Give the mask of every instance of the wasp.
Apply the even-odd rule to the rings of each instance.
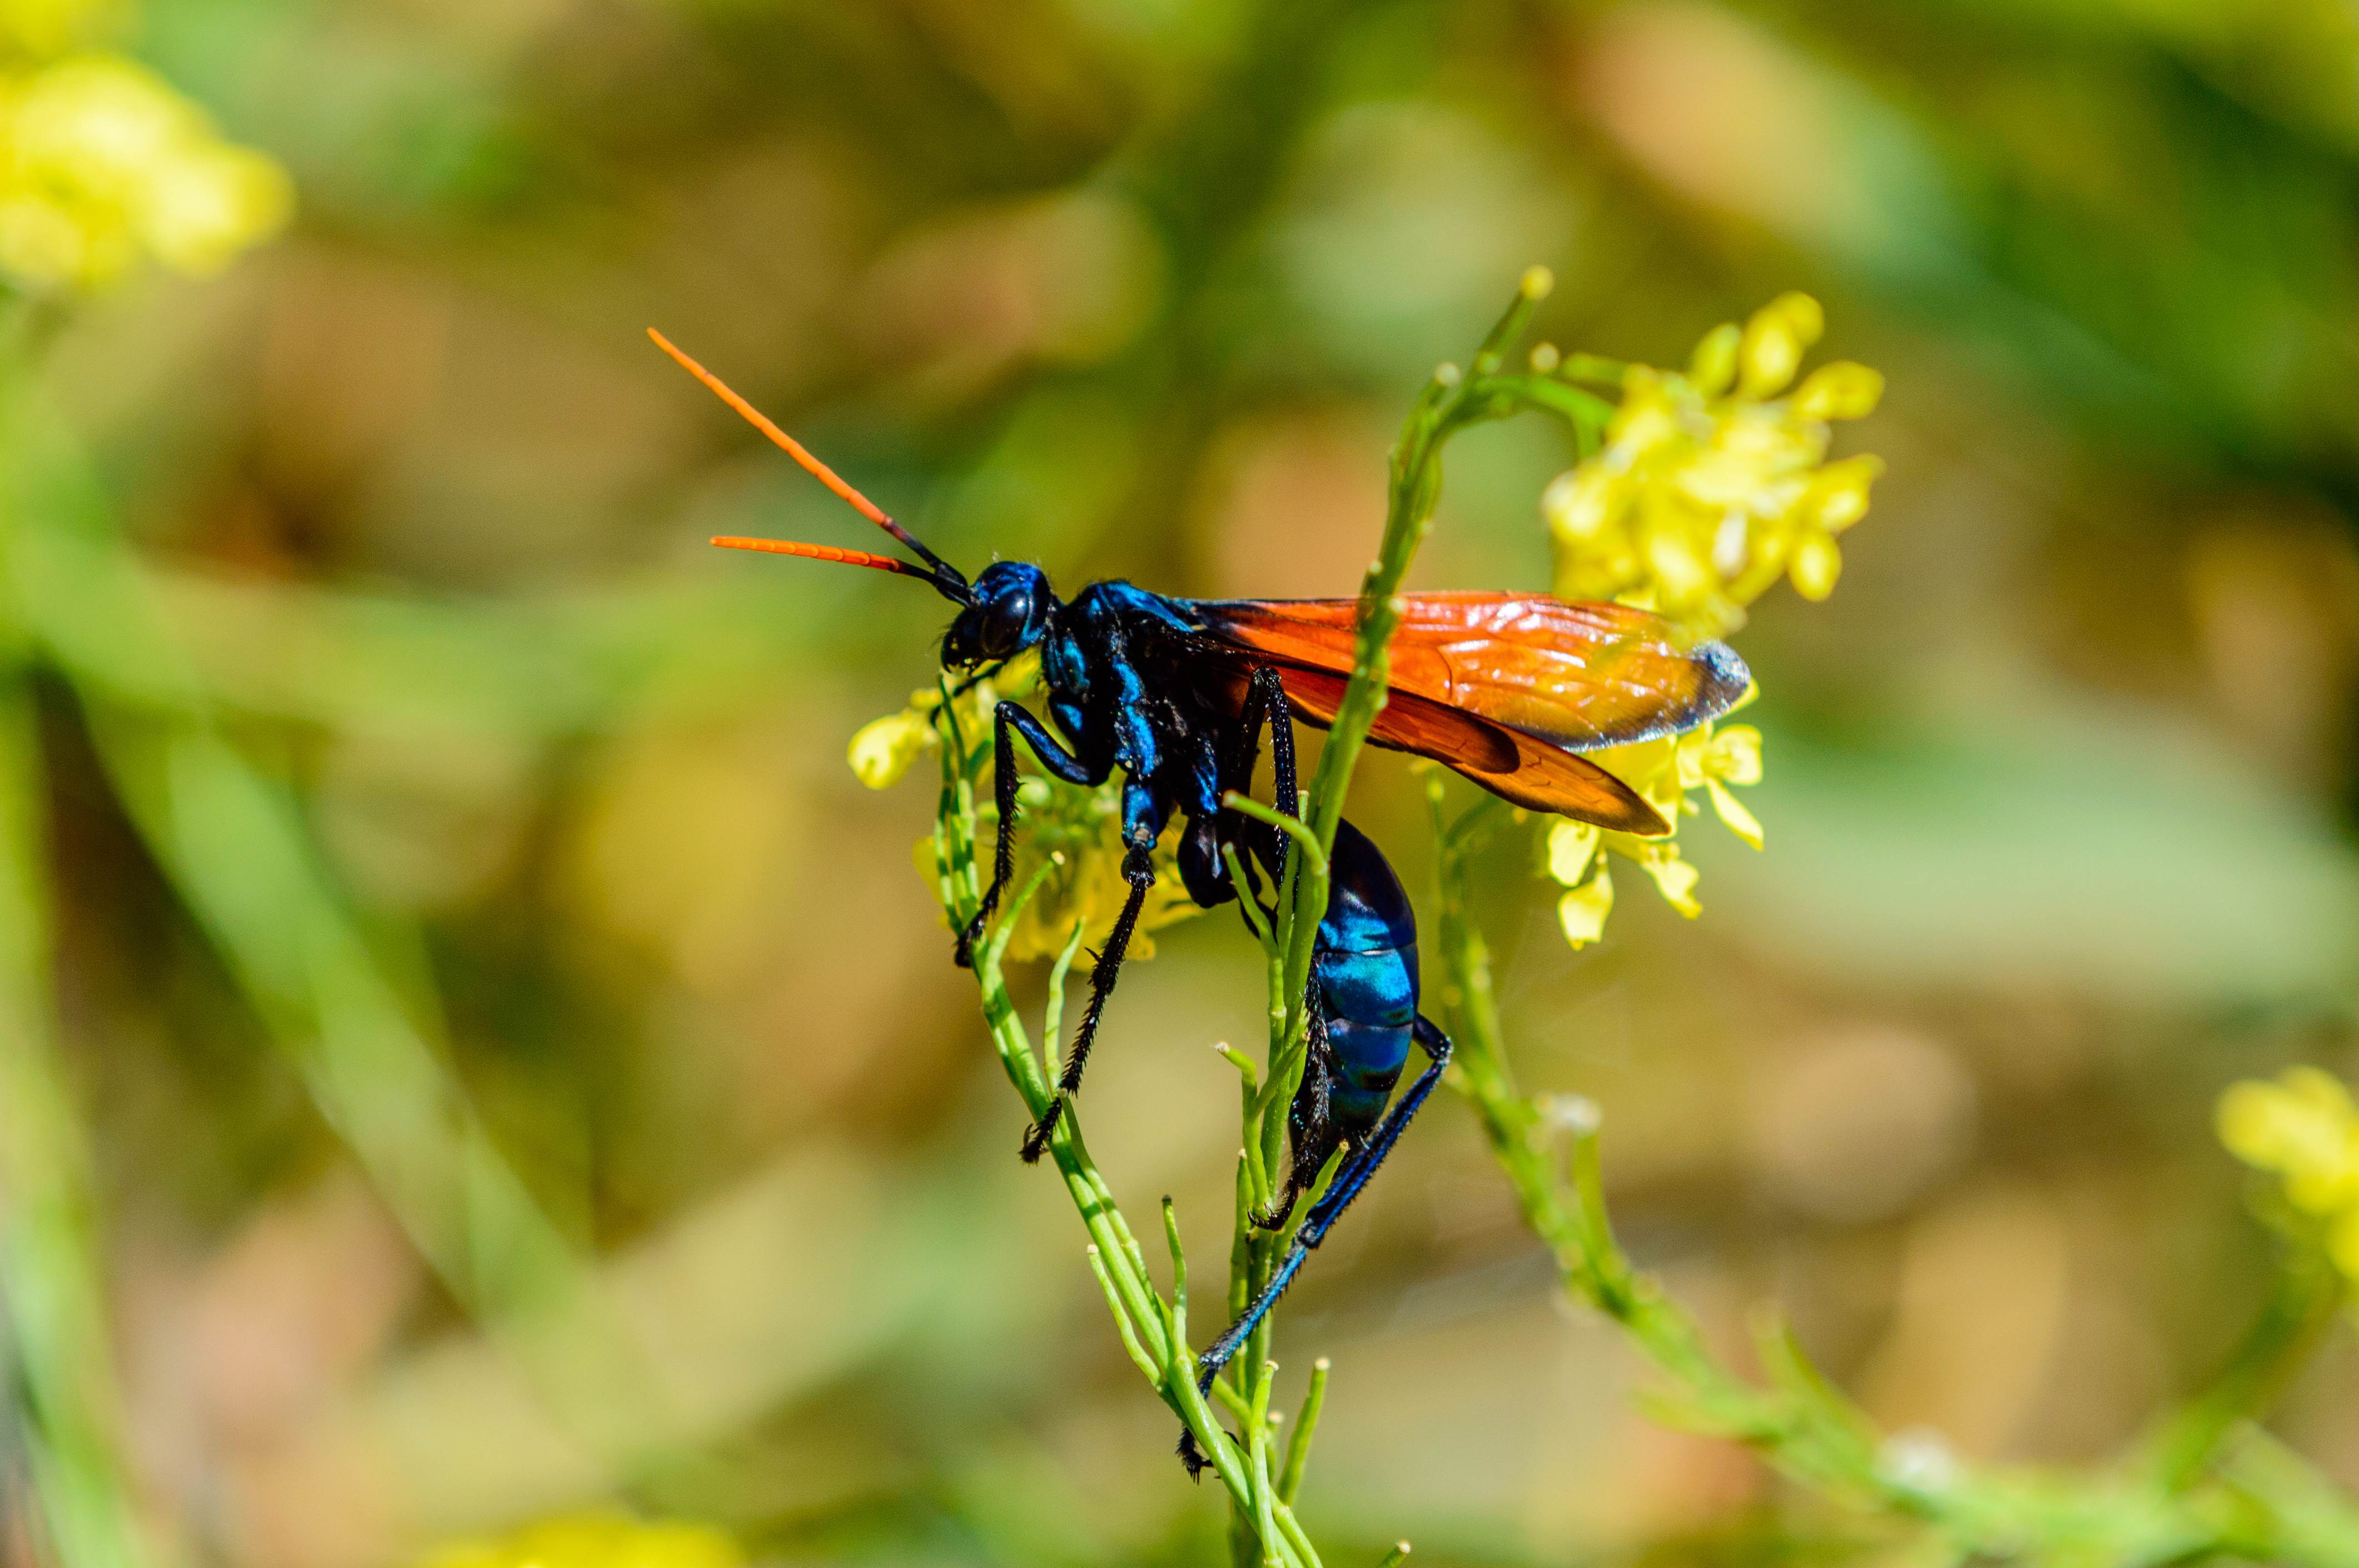
[[[1022,1158],[1037,1162],[1075,1092],[1155,872],[1153,850],[1176,815],[1180,820],[1176,868],[1191,900],[1209,909],[1256,892],[1237,887],[1228,867],[1282,877],[1287,842],[1268,825],[1223,806],[1223,795],[1249,794],[1266,727],[1279,811],[1296,809],[1293,723],[1326,728],[1340,710],[1353,661],[1359,600],[1184,600],[1108,579],[1061,600],[1038,566],[995,560],[971,581],[704,368],[651,329],[656,343],[825,485],[919,559],[770,538],[715,537],[712,544],[879,569],[924,580],[957,609],[940,654],[944,671],[970,679],[1038,649],[1048,719],[1008,700],[993,712],[997,830],[993,879],[953,953],[963,967],[1012,878],[1019,739],[1049,773],[1075,785],[1100,787],[1120,773],[1125,901],[1092,968],[1090,997],[1049,1107],[1023,1140]],[[1634,607],[1504,592],[1427,592],[1404,596],[1386,701],[1368,733],[1369,743],[1436,760],[1516,806],[1639,836],[1667,835],[1671,827],[1647,799],[1582,753],[1679,734],[1729,709],[1751,684],[1741,659],[1717,641],[1682,645],[1658,617]],[[1410,902],[1376,846],[1342,821],[1330,857],[1331,893],[1312,946],[1306,1068],[1289,1110],[1290,1167],[1284,1190],[1257,1222],[1275,1229],[1340,1152],[1343,1157],[1263,1291],[1198,1363],[1207,1388],[1366,1184],[1438,1081],[1451,1050],[1447,1035],[1419,1012],[1416,928]],[[1429,1064],[1397,1104],[1390,1100],[1414,1043]],[[1191,1473],[1202,1462],[1183,1441]]]

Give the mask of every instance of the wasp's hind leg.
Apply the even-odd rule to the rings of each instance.
[[[1326,1192],[1311,1208],[1287,1253],[1258,1296],[1198,1361],[1198,1390],[1208,1395],[1212,1382],[1275,1305],[1310,1255],[1363,1190],[1443,1075],[1453,1049],[1450,1039],[1440,1028],[1420,1015],[1414,1022],[1413,1037],[1429,1056],[1430,1065],[1364,1142],[1345,1159]],[[1190,1432],[1184,1432],[1177,1452],[1193,1477],[1208,1463]]]
[[[1336,1125],[1332,1096],[1340,1072],[1323,1010],[1314,995],[1303,1074],[1289,1108],[1289,1145],[1292,1156],[1284,1187],[1267,1208],[1248,1216],[1256,1227],[1273,1231],[1285,1226],[1300,1195],[1314,1186],[1320,1173],[1344,1139],[1344,1130]]]

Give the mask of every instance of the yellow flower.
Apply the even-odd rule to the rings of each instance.
[[[1810,297],[1788,293],[1763,308],[1742,329],[1723,324],[1701,341],[1685,374],[1633,365],[1601,451],[1550,484],[1541,503],[1556,541],[1556,592],[1568,599],[1617,599],[1655,608],[1692,636],[1723,635],[1743,624],[1745,607],[1784,575],[1807,597],[1821,600],[1832,590],[1842,566],[1835,536],[1864,515],[1880,461],[1867,456],[1826,464],[1830,420],[1858,418],[1874,410],[1883,385],[1877,372],[1848,362],[1824,365],[1780,399],[1822,327],[1822,312]]]
[[[1558,913],[1560,925],[1569,943],[1576,949],[1602,938],[1604,923],[1612,909],[1614,892],[1610,871],[1601,863],[1593,876],[1583,884],[1571,888],[1559,899]]]
[[[1724,825],[1757,850],[1764,841],[1760,823],[1731,791],[1731,786],[1756,784],[1762,776],[1761,733],[1750,725],[1705,724],[1684,735],[1592,753],[1590,757],[1647,797],[1673,827],[1669,837],[1642,838],[1560,818],[1549,824],[1546,849],[1549,875],[1569,891],[1560,899],[1559,916],[1568,939],[1576,948],[1599,939],[1613,903],[1613,889],[1604,864],[1607,850],[1627,859],[1647,872],[1666,902],[1690,919],[1701,914],[1695,892],[1701,873],[1680,856],[1676,835],[1684,818],[1701,811],[1690,796],[1701,789]],[[1756,694],[1749,691],[1735,707],[1749,705]]]
[[[221,140],[204,113],[149,70],[117,57],[83,53],[0,86],[0,269],[27,286],[92,286],[120,276],[147,255],[179,272],[212,272],[283,225],[292,207],[291,187],[283,170],[265,155]]]
[[[855,733],[848,749],[848,762],[863,784],[875,790],[889,787],[902,778],[918,757],[941,744],[940,717],[942,697],[939,687],[913,691],[908,708],[871,722]],[[1037,687],[1038,667],[1038,652],[1028,652],[1006,664],[990,677],[974,681],[960,694],[959,725],[969,748],[989,741],[994,710],[1002,697],[1021,697]]]
[[[678,1521],[642,1521],[616,1514],[595,1514],[537,1522],[500,1537],[452,1542],[423,1557],[417,1568],[741,1568],[745,1557],[730,1537],[710,1527]]]
[[[855,733],[848,748],[848,762],[860,781],[870,789],[884,789],[900,781],[919,756],[940,743],[930,711],[940,704],[939,692],[929,689],[913,693],[909,708],[870,722]]]
[[[2330,1075],[2308,1066],[2283,1071],[2275,1082],[2247,1081],[2232,1086],[2221,1098],[2216,1110],[2218,1134],[2228,1150],[2248,1164],[2280,1176],[2288,1200],[2298,1209],[2321,1221],[2331,1260],[2346,1276],[2359,1281],[2359,1113],[2343,1086]]]

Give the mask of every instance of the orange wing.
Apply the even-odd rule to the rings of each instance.
[[[1643,611],[1605,603],[1571,603],[1545,596],[1454,592],[1407,596],[1401,625],[1391,646],[1392,693],[1370,736],[1376,742],[1435,758],[1518,805],[1649,837],[1669,831],[1668,823],[1633,790],[1577,753],[1681,732],[1728,709],[1749,686],[1749,674],[1732,650],[1716,642],[1679,649],[1659,619]],[[1190,601],[1209,634],[1259,654],[1279,668],[1290,697],[1308,720],[1324,725],[1335,713],[1351,664],[1359,607],[1355,600]]]

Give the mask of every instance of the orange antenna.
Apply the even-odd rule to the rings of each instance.
[[[873,553],[791,541],[740,536],[713,536],[709,543],[716,546],[798,557],[873,568],[932,581],[932,575],[900,559]]]
[[[647,334],[658,347],[842,500],[928,562],[935,569],[929,574],[901,568],[908,575],[928,577],[949,597],[963,603],[967,598],[965,579],[782,428],[651,326]],[[820,555],[821,546],[778,547],[784,543],[717,538],[714,543],[740,548],[758,548],[822,559],[841,559],[850,564],[877,566],[888,558],[854,551]]]

